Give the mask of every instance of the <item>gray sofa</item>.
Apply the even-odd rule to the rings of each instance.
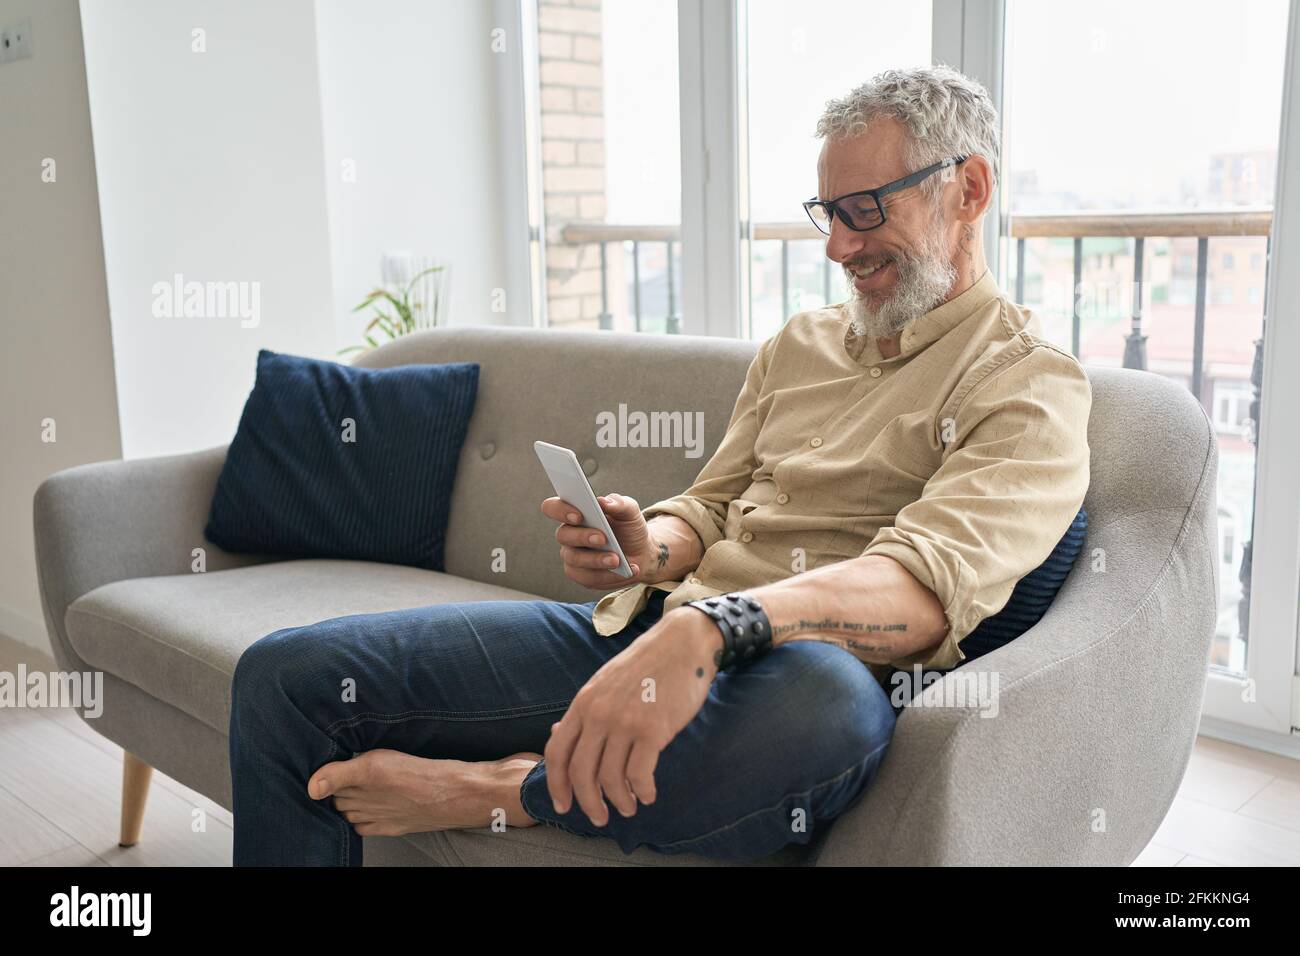
[[[230,807],[227,736],[231,676],[242,650],[268,632],[342,615],[483,598],[594,600],[562,575],[551,524],[536,509],[551,490],[530,446],[536,438],[575,448],[598,493],[617,490],[646,504],[686,488],[722,436],[755,344],[693,337],[453,327],[425,332],[389,344],[358,361],[368,367],[470,360],[482,364],[479,398],[456,477],[444,573],[366,562],[274,559],[225,553],[201,534],[225,449],[81,466],[54,474],[39,487],[33,502],[39,582],[53,650],[61,669],[104,671],[105,711],[89,725],[146,763]],[[790,848],[765,862],[811,864],[1129,864],[1165,816],[1183,774],[1198,725],[1217,594],[1216,442],[1203,411],[1185,390],[1153,374],[1089,368],[1092,380],[1090,525],[1085,551],[1047,616],[1020,639],[947,676],[985,670],[1001,680],[997,717],[989,719],[975,706],[914,706],[901,715],[891,748],[873,785],[813,848]],[[537,827],[499,834],[481,830],[366,840],[366,864],[689,864],[707,861],[640,850],[626,857],[612,841]],[[653,449],[608,449],[595,446],[596,414],[628,409],[704,411],[707,440],[704,459]],[[190,571],[195,548],[206,548],[206,573]],[[921,704],[941,702],[943,683],[926,689]],[[506,571],[493,572],[496,548],[506,549]]]

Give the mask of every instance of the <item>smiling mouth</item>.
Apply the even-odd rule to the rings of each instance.
[[[860,296],[881,291],[890,278],[882,273],[891,266],[895,265],[895,257],[886,257],[875,260],[864,265],[846,270],[851,278],[852,287]]]
[[[881,256],[877,259],[873,259],[862,265],[855,265],[845,270],[856,284],[869,281],[874,274],[894,264],[894,256]]]
[[[893,262],[892,257],[886,257],[861,267],[850,270],[855,278],[865,278],[871,275],[875,272],[887,266]]]

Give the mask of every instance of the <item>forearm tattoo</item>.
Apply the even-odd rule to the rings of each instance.
[[[657,569],[662,570],[666,565],[669,559],[670,554],[668,546],[665,543],[656,541],[656,547]]]
[[[778,641],[796,634],[810,632],[820,635],[815,639],[865,653],[887,653],[893,649],[887,638],[884,642],[871,640],[868,636],[887,632],[898,633],[907,631],[906,623],[883,624],[825,618],[820,620],[802,619],[796,622],[773,627],[773,640]]]

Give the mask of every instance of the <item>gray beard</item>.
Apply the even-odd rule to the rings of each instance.
[[[873,338],[890,338],[900,335],[909,325],[944,301],[957,279],[957,270],[946,257],[939,238],[942,232],[942,216],[936,214],[934,231],[928,233],[917,252],[898,257],[895,262],[898,273],[898,283],[892,296],[877,307],[872,306],[852,284],[852,274],[848,274],[850,297],[846,304],[851,318],[852,329],[858,335]]]

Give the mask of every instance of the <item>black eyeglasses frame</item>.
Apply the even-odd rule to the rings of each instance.
[[[836,216],[851,230],[861,232],[870,231],[884,225],[887,219],[881,197],[916,185],[940,170],[958,165],[967,160],[969,156],[957,156],[948,158],[876,188],[849,193],[830,200],[810,199],[802,204],[810,220],[819,231],[828,236]],[[871,226],[861,227],[854,226],[850,218],[840,211],[839,204],[846,200],[868,195],[875,203],[880,221]],[[826,213],[826,227],[822,226],[813,215],[813,209],[820,206]]]

